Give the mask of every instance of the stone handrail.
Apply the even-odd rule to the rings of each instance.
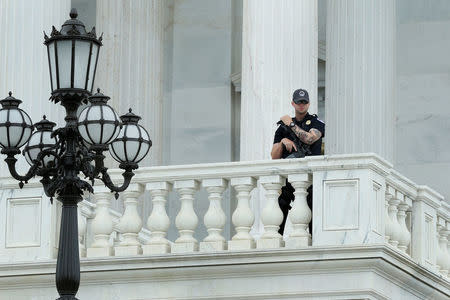
[[[384,245],[397,251],[422,266],[447,278],[450,265],[450,257],[448,236],[450,232],[450,206],[440,194],[425,186],[417,185],[393,169],[392,165],[378,156],[370,153],[363,154],[319,156],[300,159],[188,165],[140,168],[128,190],[120,195],[124,205],[124,213],[110,210],[113,195],[104,187],[94,185],[95,193],[80,205],[80,256],[96,257],[144,255],[226,251],[256,251],[260,249],[271,249],[375,245]],[[287,178],[295,188],[295,200],[289,213],[288,224],[284,237],[277,233],[283,216],[276,199]],[[235,191],[236,208],[224,211],[224,192],[228,189]],[[143,218],[137,206],[138,201],[152,201],[152,212]],[[166,210],[168,200],[180,202],[180,209],[173,215]],[[311,212],[306,202],[307,188],[313,184],[313,208]],[[8,179],[0,179],[2,190],[17,188],[17,183]],[[170,225],[176,225],[178,236],[167,238]],[[120,181],[120,170],[112,170],[112,180]],[[199,198],[197,193],[201,189],[206,190],[208,200]],[[207,208],[204,214],[197,210],[199,200]],[[38,185],[32,181],[25,190],[38,189]],[[224,230],[227,224],[232,228],[232,233],[226,237]],[[207,233],[199,239],[199,231],[202,225]],[[312,236],[307,227],[311,217],[313,224]],[[175,199],[170,198],[169,194],[176,195]]]

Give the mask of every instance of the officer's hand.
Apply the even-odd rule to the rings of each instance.
[[[295,143],[290,140],[286,138],[283,138],[281,141],[281,143],[285,146],[288,151],[288,152],[292,152],[292,149],[295,149],[296,152],[297,150]]]
[[[289,126],[292,121],[292,118],[288,115],[284,115],[286,116],[283,116],[279,119],[287,126]]]

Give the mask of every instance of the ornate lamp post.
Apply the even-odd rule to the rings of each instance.
[[[91,32],[87,32],[83,23],[78,20],[76,10],[72,9],[69,20],[64,23],[60,31],[53,28],[50,38],[46,34],[44,43],[47,47],[52,92],[50,99],[56,103],[60,102],[66,110],[65,126],[54,130],[55,123],[44,119],[33,126],[30,117],[18,107],[22,100],[15,99],[10,92],[8,97],[0,101],[2,108],[0,112],[0,141],[1,153],[7,156],[5,160],[12,176],[19,181],[19,187],[35,176],[40,176],[46,195],[52,200],[55,195],[62,204],[62,214],[56,274],[56,286],[61,299],[74,299],[79,287],[80,279],[80,270],[77,219],[77,205],[82,199],[83,191],[93,192],[94,179],[101,180],[118,198],[118,193],[126,189],[134,175],[133,170],[138,169],[138,164],[147,154],[152,144],[147,131],[137,123],[141,117],[134,115],[131,111],[119,118],[117,114],[107,103],[109,98],[98,91],[92,96],[93,85],[102,37],[97,38],[94,27]],[[110,178],[104,165],[104,152],[109,150],[115,160],[120,163],[119,167],[124,170],[123,175],[124,181],[122,186],[115,186]],[[18,175],[15,166],[17,160],[15,156],[21,153],[20,148],[26,144],[22,153],[31,167],[25,175]],[[78,108],[88,100],[91,104],[77,117]],[[90,181],[79,179],[80,172]]]

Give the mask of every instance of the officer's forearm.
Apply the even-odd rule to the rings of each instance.
[[[283,147],[282,143],[280,142],[275,144],[274,144],[272,149],[271,154],[272,159],[280,159],[282,157]]]
[[[312,144],[320,138],[321,132],[316,129],[311,129],[311,132],[307,132],[300,128],[300,127],[296,125],[290,129],[292,129],[292,130],[299,139],[304,143],[308,145],[310,145]]]

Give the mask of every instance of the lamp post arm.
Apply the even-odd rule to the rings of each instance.
[[[118,193],[123,191],[126,190],[130,183],[132,178],[135,174],[133,173],[131,168],[127,168],[122,174],[124,181],[122,185],[120,186],[116,186],[112,181],[108,173],[107,172],[107,168],[103,168],[101,171],[102,175],[101,179],[107,188],[108,187],[112,192],[116,192],[115,193],[116,200],[117,199],[119,195]]]
[[[33,162],[33,164],[30,168],[25,175],[19,175],[16,169],[16,164],[17,160],[15,157],[15,155],[20,153],[20,150],[17,149],[17,151],[2,151],[2,153],[7,154],[5,161],[7,163],[9,171],[13,178],[20,181],[19,185],[22,189],[24,181],[25,183],[36,175],[40,165],[40,161],[47,155],[53,155],[57,159],[59,159],[59,155],[54,151],[47,149],[40,152],[37,157]]]

